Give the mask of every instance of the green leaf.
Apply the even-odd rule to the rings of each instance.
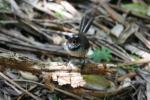
[[[63,18],[63,15],[61,13],[56,12],[55,11],[54,16],[58,18]]]
[[[111,88],[111,82],[104,77],[99,75],[83,75],[83,79],[87,82],[86,83],[84,87],[91,89],[101,90],[105,90],[109,88]]]
[[[90,57],[93,61],[98,62],[104,60],[102,61],[107,61],[108,62],[112,59],[111,50],[107,48],[104,47],[100,48],[102,49],[98,48],[95,50],[94,51],[94,52]]]
[[[140,14],[145,15],[147,15],[148,9],[148,5],[147,5],[143,3],[131,3],[127,4],[124,4],[120,6],[122,7],[129,10],[134,13],[138,14],[142,15]]]
[[[60,99],[56,94],[52,96],[52,100],[60,100]]]

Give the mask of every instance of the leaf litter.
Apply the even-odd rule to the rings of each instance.
[[[0,98],[7,99],[17,99],[19,100],[32,98],[38,100],[42,99],[59,100],[73,99],[75,100],[92,99],[101,100],[99,99],[114,100],[125,100],[129,99],[134,100],[149,100],[149,80],[148,82],[150,68],[149,64],[150,60],[149,56],[150,54],[150,41],[149,28],[150,24],[149,9],[149,5],[146,0],[139,1],[135,0],[129,1],[127,2],[119,0],[115,1],[101,0],[74,1],[54,0],[19,0],[21,1],[13,0],[0,0],[0,15],[1,13],[0,20],[0,70],[0,87],[2,87],[0,91]],[[81,67],[82,58],[78,57],[69,56],[64,49],[63,46],[65,42],[65,35],[78,34],[79,26],[82,16],[87,12],[92,12],[95,11],[95,18],[91,28],[87,33],[86,36],[90,42],[91,47],[89,53],[85,59],[85,64],[82,70]]]

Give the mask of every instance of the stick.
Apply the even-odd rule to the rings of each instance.
[[[138,60],[125,63],[118,64],[118,66],[125,66],[137,64],[150,63],[150,58],[142,58],[144,59],[140,59]]]
[[[4,74],[0,72],[0,76],[2,77],[9,82],[18,88],[25,93],[32,97],[33,99],[38,100],[43,100],[41,99],[38,97],[37,97],[26,90],[22,88],[22,87],[13,81],[5,75]]]

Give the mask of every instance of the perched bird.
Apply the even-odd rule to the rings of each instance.
[[[90,46],[89,42],[85,35],[85,34],[89,29],[94,19],[94,17],[90,15],[87,14],[84,16],[83,17],[80,24],[79,32],[80,33],[69,36],[66,36],[67,42],[65,44],[65,49],[69,55],[78,57],[82,57],[84,58]]]

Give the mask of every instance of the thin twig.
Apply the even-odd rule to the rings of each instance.
[[[43,100],[38,97],[32,94],[26,90],[24,89],[19,85],[13,81],[5,75],[4,74],[0,72],[0,76],[2,77],[9,82],[18,88],[25,93],[32,97],[33,99],[38,100]]]
[[[140,59],[135,61],[130,61],[132,62],[118,64],[118,66],[126,66],[131,65],[140,64],[149,63],[150,62],[150,58],[142,58],[144,59]]]
[[[56,87],[54,87],[54,90],[62,93],[74,98],[78,100],[84,100],[82,98],[74,94],[64,90],[60,89]],[[27,82],[36,84],[43,87],[46,87],[44,84],[33,81],[25,80],[16,80],[16,79],[13,81],[21,81],[19,82],[23,81],[21,82]]]

